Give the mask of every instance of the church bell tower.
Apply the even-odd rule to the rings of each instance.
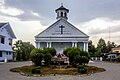
[[[58,14],[57,15],[56,19],[58,20],[62,18],[63,19],[67,20],[68,19],[67,14],[69,11],[69,10],[62,6],[64,5],[62,3],[61,6],[57,9],[54,11]]]

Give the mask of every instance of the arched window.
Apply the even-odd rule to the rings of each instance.
[[[59,15],[59,11],[57,14],[57,18]]]
[[[67,17],[66,11],[64,14],[65,17]]]
[[[63,17],[63,12],[61,12],[61,17]]]

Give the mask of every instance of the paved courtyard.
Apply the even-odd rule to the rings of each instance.
[[[27,65],[31,65],[31,62],[11,62],[9,63],[0,63],[0,80],[120,80],[120,64],[111,63],[101,62],[90,63],[89,65],[93,65],[105,68],[107,71],[93,74],[87,76],[87,75],[82,76],[76,75],[77,76],[63,75],[52,76],[38,77],[31,77],[23,76],[18,73],[14,73],[9,71],[10,68],[22,66]]]

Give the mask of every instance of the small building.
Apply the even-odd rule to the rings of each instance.
[[[12,42],[14,38],[16,38],[14,33],[9,23],[0,23],[0,61],[5,61],[6,62],[8,60],[13,60],[13,55]]]
[[[120,53],[115,52],[111,52],[107,55],[107,57],[108,55],[107,60],[111,61],[115,61],[117,58],[119,54]]]
[[[64,49],[68,48],[69,47],[78,47],[83,50],[86,51],[88,51],[88,42],[89,36],[83,32],[67,21],[68,19],[67,15],[69,12],[69,10],[67,9],[62,5],[57,9],[55,11],[57,14],[57,18],[56,16],[57,21],[50,26],[48,28],[41,32],[36,36],[35,37],[36,48],[42,48],[40,49],[47,48],[55,48],[57,52],[57,54],[61,53],[62,54]]]
[[[112,48],[112,52],[115,52],[120,53],[120,45],[114,48]]]

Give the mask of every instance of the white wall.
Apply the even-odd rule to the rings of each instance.
[[[77,44],[78,48],[79,46],[82,51],[84,49],[83,45],[84,46],[83,42],[78,42]]]
[[[13,51],[12,48],[11,44],[10,46],[9,43],[9,38],[12,39],[9,33],[6,28],[2,27],[4,28],[0,30],[0,35],[5,36],[5,43],[4,44],[0,43],[0,50],[9,51]]]
[[[13,60],[13,55],[12,51],[10,55],[8,52],[8,55],[6,54],[7,52],[2,52],[2,57],[0,57],[0,60],[5,60],[6,57],[8,61],[9,60]]]
[[[13,54],[12,52],[10,56],[9,53],[8,54],[7,56],[6,52],[7,52],[10,52],[8,51],[13,52],[12,47],[12,45],[9,45],[9,38],[12,39],[12,37],[11,37],[9,32],[7,31],[6,27],[2,27],[1,29],[0,27],[0,34],[1,36],[5,36],[5,37],[4,41],[5,39],[4,44],[0,43],[0,51],[4,51],[2,53],[2,57],[0,57],[0,60],[5,60],[6,57],[8,61],[9,60],[12,60],[13,58]]]
[[[57,53],[63,53],[63,50],[69,47],[72,47],[72,41],[71,43],[69,42],[60,42],[56,43],[58,42],[54,43],[56,42],[52,43],[52,47],[54,47],[56,49]]]

